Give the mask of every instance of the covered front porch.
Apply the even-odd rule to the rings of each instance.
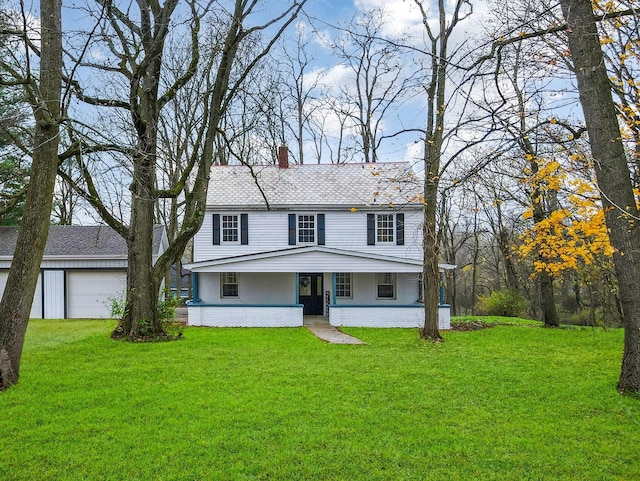
[[[310,323],[328,322],[331,326],[376,327],[421,327],[424,323],[424,307],[421,301],[421,262],[413,259],[403,259],[313,246],[221,259],[191,264],[186,267],[192,271],[194,296],[188,307],[190,325],[229,327],[297,327]],[[449,329],[449,307],[442,302],[439,319],[440,329]]]

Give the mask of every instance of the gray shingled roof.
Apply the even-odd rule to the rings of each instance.
[[[389,162],[391,163],[359,164],[324,164],[292,165],[288,168],[280,168],[274,165],[259,165],[251,167],[237,165],[231,166],[212,166],[207,201],[208,207],[259,207],[266,208],[267,203],[272,208],[291,206],[326,206],[359,207],[364,206],[418,204],[418,197],[422,191],[421,182],[414,174],[410,164],[405,162]]]
[[[106,226],[50,226],[49,235],[45,249],[44,256],[111,257],[122,257],[126,258],[127,254],[126,242],[116,231]],[[17,238],[18,227],[0,226],[0,257],[12,257]],[[153,251],[158,252],[162,238],[163,226],[156,226],[154,230]]]

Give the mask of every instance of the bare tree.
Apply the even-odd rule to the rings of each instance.
[[[439,318],[438,305],[439,270],[438,265],[439,255],[437,225],[438,193],[440,181],[444,166],[442,161],[445,145],[445,120],[448,107],[447,86],[450,74],[451,44],[453,34],[459,22],[471,13],[471,6],[468,0],[456,0],[453,6],[453,13],[448,13],[444,0],[439,0],[437,6],[437,22],[435,29],[429,18],[427,2],[413,0],[420,10],[427,39],[427,56],[429,65],[428,76],[423,86],[426,97],[426,111],[427,119],[422,141],[423,145],[424,185],[423,253],[424,257],[423,280],[425,315],[425,322],[420,331],[421,338],[437,341],[442,339],[438,327]]]
[[[286,125],[296,143],[295,156],[299,164],[304,164],[305,158],[305,138],[310,135],[312,118],[316,116],[319,109],[319,98],[322,93],[321,83],[322,77],[322,72],[311,73],[310,70],[315,58],[310,50],[312,36],[309,27],[300,23],[295,33],[294,45],[290,50],[284,45],[282,50],[283,60],[283,90],[290,106],[292,121],[288,121]],[[316,161],[320,163],[321,155],[316,155]]]
[[[30,179],[26,194],[26,202],[15,248],[12,263],[0,305],[0,389],[6,389],[18,381],[22,349],[31,307],[48,233],[58,158],[61,89],[62,81],[62,55],[61,0],[40,0],[41,25],[40,30],[39,75],[35,75],[29,63],[31,45],[27,25],[27,17],[23,14],[22,31],[13,32],[24,40],[22,47],[28,61],[22,73],[0,60],[0,64],[6,74],[10,74],[12,79],[2,76],[2,84],[21,85],[32,108],[35,121],[33,154]]]
[[[521,167],[521,178],[528,180],[527,203],[532,209],[532,219],[535,225],[549,218],[559,207],[557,199],[558,189],[550,186],[539,178],[540,158],[550,153],[549,148],[553,149],[554,145],[545,136],[545,130],[541,128],[544,123],[546,114],[542,106],[540,87],[535,85],[536,73],[540,71],[540,66],[530,60],[533,52],[539,52],[541,48],[528,44],[519,43],[509,46],[513,50],[507,58],[503,59],[500,77],[511,92],[510,99],[506,99],[500,82],[496,81],[497,90],[503,101],[502,108],[494,114],[498,119],[504,133],[517,148],[510,151],[514,158],[513,162]],[[545,326],[555,327],[559,326],[553,283],[553,278],[549,272],[544,270],[536,274],[540,292],[540,306]],[[545,260],[539,253],[540,259]]]
[[[405,66],[405,52],[401,45],[405,41],[402,37],[388,40],[384,39],[385,9],[375,9],[356,15],[347,26],[340,29],[342,35],[332,44],[332,49],[354,79],[340,87],[340,114],[347,117],[357,132],[358,144],[358,153],[366,163],[378,161],[381,142],[399,133],[388,128],[388,124],[401,103],[407,100],[416,86],[413,76]],[[387,122],[387,132],[383,129]]]
[[[71,84],[75,96],[85,103],[93,106],[119,129],[119,136],[110,141],[117,171],[129,176],[130,211],[126,217],[118,217],[103,200],[88,158],[81,158],[78,166],[83,176],[83,184],[75,186],[99,213],[103,220],[122,235],[128,246],[127,293],[125,315],[114,332],[114,337],[163,337],[164,333],[157,311],[158,290],[168,268],[180,258],[187,244],[199,228],[204,217],[209,170],[217,155],[216,149],[221,132],[222,120],[231,102],[250,71],[266,54],[285,29],[295,18],[305,1],[292,1],[271,17],[261,22],[254,19],[259,0],[229,2],[229,11],[220,4],[211,2],[203,5],[196,1],[167,0],[163,5],[145,0],[141,0],[135,13],[121,10],[112,2],[100,3],[97,10],[89,12],[96,17],[97,30],[85,35],[108,54],[104,60],[84,59],[86,49],[78,50],[74,57],[80,59],[85,78],[103,78],[107,81],[101,86],[84,85],[78,80]],[[196,81],[200,82],[201,94],[198,101],[202,107],[199,117],[201,121],[190,134],[195,143],[179,175],[163,178],[163,186],[158,186],[158,130],[161,117],[183,89]],[[156,208],[161,198],[182,198],[184,212],[180,228],[162,256],[153,264],[152,242]],[[186,55],[181,65],[174,63],[168,73],[165,51],[172,38],[184,39]],[[75,133],[75,138],[87,145],[99,145],[100,150],[107,150],[109,143],[97,136],[97,129],[90,127]],[[249,40],[264,46],[251,58],[239,59],[238,50]],[[203,78],[196,75],[202,68],[208,73]],[[66,180],[73,181],[63,172],[59,172]],[[202,21],[209,22],[203,32]],[[210,43],[204,42],[207,35],[212,39]],[[131,140],[131,145],[123,144],[123,140]]]
[[[640,393],[640,296],[637,289],[640,284],[640,216],[635,199],[628,160],[625,153],[609,79],[604,60],[592,5],[589,0],[561,0],[562,11],[568,26],[567,34],[591,147],[598,186],[600,190],[611,242],[615,249],[614,262],[624,316],[625,337],[623,358],[618,388],[621,392]]]

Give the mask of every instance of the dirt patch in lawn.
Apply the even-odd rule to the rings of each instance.
[[[456,331],[473,331],[482,329],[491,328],[498,324],[494,323],[474,321],[466,321],[462,322],[451,322],[451,330]]]

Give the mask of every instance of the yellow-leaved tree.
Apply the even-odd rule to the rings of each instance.
[[[533,265],[536,273],[545,272],[555,277],[568,270],[576,270],[585,265],[589,265],[603,258],[610,258],[613,253],[604,221],[604,214],[595,185],[588,179],[573,176],[555,159],[545,159],[537,158],[539,169],[525,180],[533,185],[532,189],[542,192],[552,192],[556,200],[556,208],[551,211],[541,220],[535,222],[521,237],[522,244],[518,248],[519,255],[523,257],[536,255]],[[535,205],[531,205],[522,215],[526,219],[534,217]],[[564,191],[565,195],[557,195]]]

